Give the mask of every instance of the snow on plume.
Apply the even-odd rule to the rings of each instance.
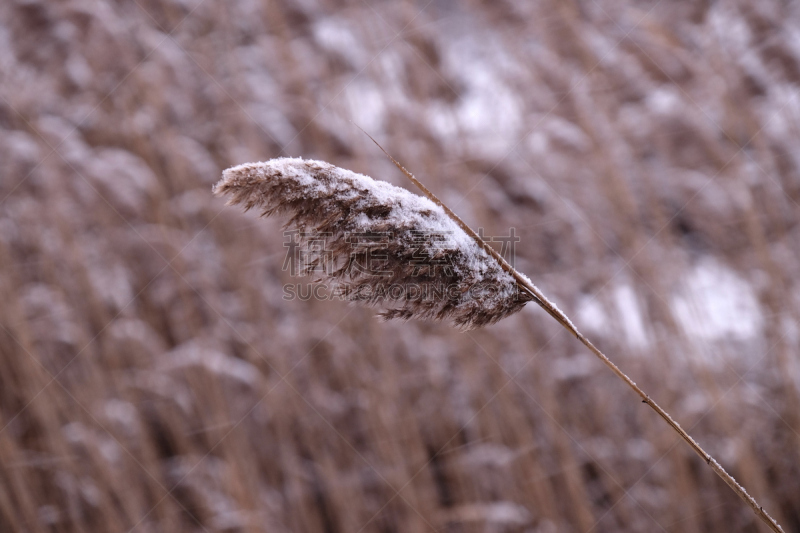
[[[222,178],[214,187],[214,194],[229,196],[228,205],[241,205],[246,210],[258,208],[264,217],[283,212],[291,215],[286,227],[297,231],[297,241],[303,253],[303,270],[336,287],[336,295],[344,299],[382,308],[382,318],[451,320],[458,328],[469,329],[493,323],[520,310],[531,298],[526,292],[521,291],[512,277],[432,201],[390,184],[320,161],[281,157],[267,162],[248,163],[225,170]]]

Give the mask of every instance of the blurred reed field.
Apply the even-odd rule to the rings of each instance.
[[[605,351],[716,457],[789,532],[800,526],[800,5],[780,1],[660,2],[609,0],[479,1],[185,0],[116,2],[12,0],[0,6],[0,532],[130,531],[177,532],[468,532],[765,531],[763,524],[659,418],[536,305],[485,329],[462,333],[442,323],[375,321],[373,311],[334,301],[284,300],[283,284],[311,282],[286,273],[282,220],[241,213],[211,195],[211,187],[229,165],[290,155],[321,159],[405,187],[404,178],[356,127],[363,126],[470,224],[492,235],[518,234],[515,263]]]

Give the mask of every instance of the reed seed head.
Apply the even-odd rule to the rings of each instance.
[[[258,208],[263,216],[281,213],[290,214],[286,227],[297,231],[298,243],[303,253],[304,270],[335,286],[339,296],[350,301],[383,308],[379,315],[384,318],[449,320],[461,329],[471,329],[493,323],[520,310],[531,298],[506,271],[432,201],[391,184],[319,161],[296,158],[278,158],[267,162],[249,163],[227,169],[213,190],[215,194],[228,197],[228,205],[241,205],[246,210]]]

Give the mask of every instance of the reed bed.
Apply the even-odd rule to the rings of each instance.
[[[403,178],[348,120],[361,124],[471,224],[490,236],[519,235],[514,262],[657,400],[789,531],[800,531],[800,347],[798,115],[798,8],[775,1],[680,5],[654,2],[541,2],[524,8],[510,2],[148,2],[95,4],[81,0],[69,3],[19,2],[0,4],[0,298],[0,531],[755,531],[766,529],[714,473],[553,321],[531,306],[487,328],[461,332],[439,323],[374,321],[372,311],[338,301],[284,300],[284,285],[311,282],[283,271],[285,239],[280,223],[229,209],[209,192],[225,167],[289,155],[319,159],[403,186]]]

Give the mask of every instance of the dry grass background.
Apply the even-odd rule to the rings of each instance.
[[[242,215],[209,191],[225,166],[284,155],[314,157],[402,185],[402,177],[347,120],[363,125],[470,223],[496,235],[518,228],[517,265],[742,482],[787,531],[800,531],[800,151],[800,6],[785,2],[466,1],[190,0],[114,2],[15,0],[0,6],[0,531],[538,532],[573,531],[764,531],[751,511],[647,408],[536,306],[482,331],[464,333],[431,323],[379,323],[369,311],[338,302],[282,300],[284,250],[280,222]]]

